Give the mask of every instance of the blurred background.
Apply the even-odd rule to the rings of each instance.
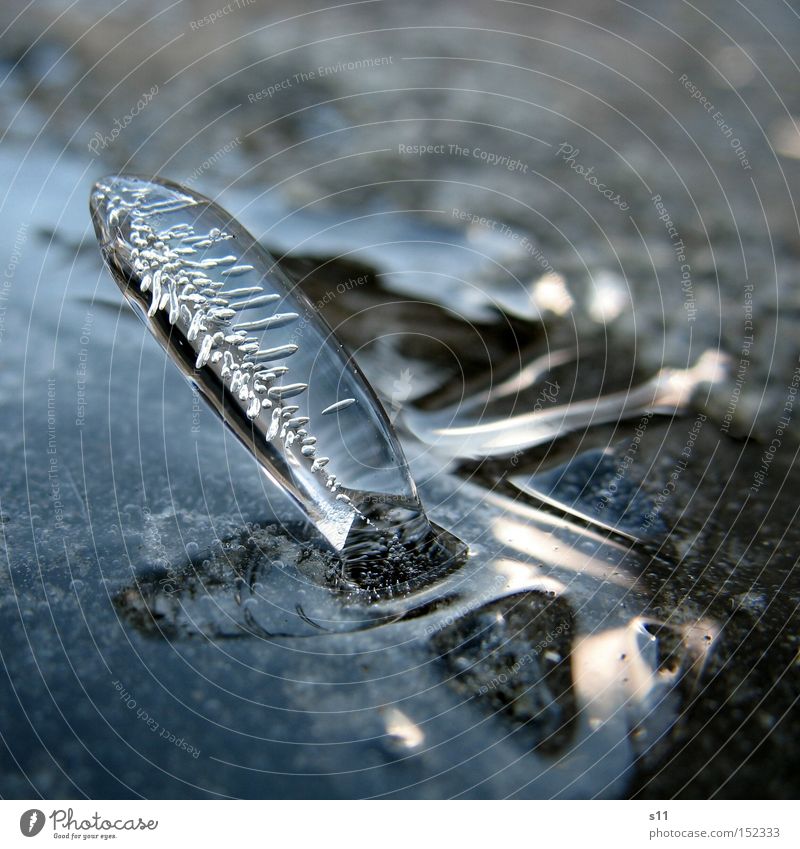
[[[0,399],[4,470],[0,486],[3,556],[0,637],[0,792],[4,796],[651,796],[791,796],[797,792],[797,611],[795,462],[800,424],[795,394],[800,381],[800,232],[795,194],[800,168],[800,9],[785,2],[560,2],[551,6],[522,1],[297,3],[236,0],[5,2],[0,13]],[[584,577],[598,558],[627,577],[624,595],[608,595],[607,575],[594,584],[563,579],[562,618],[530,594],[513,615],[492,599],[484,615],[505,620],[506,636],[465,650],[467,634],[486,625],[456,608],[446,623],[408,623],[398,637],[379,630],[338,643],[310,637],[300,644],[226,631],[239,608],[231,542],[254,522],[297,520],[172,370],[125,307],[102,265],[86,207],[93,180],[115,171],[168,177],[218,201],[256,235],[319,306],[362,366],[399,428],[440,523],[473,516],[491,496],[496,522],[513,510],[517,554]],[[640,411],[564,434],[517,456],[431,467],[404,414],[434,414],[519,374],[544,356],[557,398],[532,379],[490,411],[494,417],[625,393],[666,369],[690,370],[691,399],[679,417],[655,417],[639,442]],[[477,693],[565,621],[583,621],[585,635],[605,629],[610,608],[648,670],[636,691],[643,720],[627,718],[632,697],[613,642],[598,661],[609,677],[588,697],[566,664],[579,643],[563,638],[550,671],[530,665],[502,695]],[[582,709],[613,689],[604,733],[581,748]],[[653,533],[616,534],[632,504],[657,516]],[[621,498],[620,467],[633,492],[593,526],[587,505]],[[299,553],[278,543],[270,557],[290,571]],[[157,574],[174,574],[182,591],[159,596]],[[270,591],[294,610],[292,580]],[[465,681],[454,650],[483,672]],[[559,709],[534,733],[545,703]]]

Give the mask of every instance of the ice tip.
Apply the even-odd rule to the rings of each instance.
[[[91,188],[89,199],[89,207],[91,218],[98,238],[103,248],[110,241],[109,226],[112,211],[116,206],[118,199],[144,187],[148,181],[144,178],[133,175],[113,174],[98,179]]]
[[[198,203],[198,196],[175,182],[154,176],[145,176],[133,174],[111,174],[99,179],[94,183],[90,192],[89,203],[90,213],[101,247],[107,246],[115,237],[118,224],[128,210],[136,209],[146,214],[150,213],[174,211]]]
[[[101,210],[102,206],[115,198],[142,198],[156,194],[165,198],[178,195],[184,200],[188,200],[189,191],[178,183],[156,176],[148,176],[133,174],[109,174],[95,181],[90,192],[90,209],[93,213]]]
[[[110,174],[99,179],[92,185],[89,202],[90,210],[93,215],[104,207],[112,197],[130,192],[143,187],[151,181],[145,178],[136,175],[118,174]]]

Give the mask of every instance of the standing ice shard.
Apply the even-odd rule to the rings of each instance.
[[[420,503],[401,448],[388,419],[367,381],[308,299],[289,280],[259,243],[220,207],[192,191],[165,180],[116,175],[99,181],[91,193],[91,214],[104,257],[122,291],[171,358],[249,449],[253,451],[267,475],[296,501],[337,552],[356,562],[361,558],[374,559],[377,538],[384,553],[395,550],[398,539],[424,549],[434,536]]]

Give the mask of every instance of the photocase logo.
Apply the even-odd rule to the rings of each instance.
[[[153,831],[158,828],[159,821],[154,819],[146,820],[140,817],[126,819],[122,817],[112,820],[104,817],[97,811],[80,819],[76,818],[72,807],[65,809],[55,809],[46,817],[43,811],[34,808],[26,811],[20,816],[20,832],[27,837],[34,837],[42,831],[48,818],[52,821],[52,829],[56,838],[88,839],[100,837],[106,839],[117,836],[109,832]]]
[[[20,828],[21,832],[24,836],[31,837],[38,835],[45,825],[45,815],[41,810],[35,809],[31,809],[24,812],[20,818]]]

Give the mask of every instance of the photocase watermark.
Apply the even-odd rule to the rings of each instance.
[[[90,342],[94,318],[92,312],[87,312],[80,330],[78,360],[76,371],[76,412],[75,425],[80,428],[84,426],[87,406],[86,397],[87,370],[88,358],[88,347]]]
[[[5,334],[6,325],[7,305],[10,299],[10,292],[16,272],[28,234],[28,226],[24,221],[17,229],[11,253],[5,267],[0,284],[0,343],[2,342]]]
[[[189,187],[209,170],[216,165],[218,161],[237,148],[241,143],[241,139],[237,136],[229,142],[224,145],[203,161],[187,178],[182,181],[185,186]]]
[[[531,240],[528,235],[517,231],[509,225],[494,219],[478,215],[465,210],[453,208],[452,215],[457,220],[482,227],[505,236],[515,242],[539,264],[546,273],[555,274],[555,270],[547,258]]]
[[[721,111],[716,109],[713,104],[699,87],[684,73],[679,77],[679,81],[686,90],[690,92],[692,99],[697,100],[705,111],[709,113],[722,134],[729,142],[743,170],[752,170],[748,155],[739,138],[735,136],[733,127],[727,123]]]
[[[291,341],[298,344],[303,334],[305,329],[315,316],[317,311],[321,311],[336,299],[336,297],[358,288],[369,282],[369,275],[364,274],[349,278],[338,283],[334,289],[327,290],[322,297],[317,300],[313,305],[315,309],[314,313],[308,310],[304,313],[299,322],[297,322],[291,337]]]
[[[608,505],[611,499],[615,497],[620,483],[625,479],[630,468],[634,461],[653,414],[651,411],[643,415],[634,431],[633,438],[617,468],[613,479],[609,482],[604,491],[598,498],[593,506],[596,513],[602,512]]]
[[[599,181],[596,175],[594,166],[586,167],[577,160],[581,150],[566,142],[562,142],[556,150],[556,155],[566,164],[612,203],[622,211],[626,211],[630,208],[628,203],[614,189]]]
[[[666,207],[663,202],[660,194],[655,194],[651,199],[654,205],[659,219],[663,222],[672,245],[676,260],[679,265],[681,274],[681,287],[684,298],[684,308],[688,322],[691,323],[695,321],[697,313],[692,278],[692,270],[687,258],[685,245]]]
[[[98,155],[100,150],[104,150],[115,142],[119,136],[147,106],[159,92],[159,86],[155,83],[149,90],[143,93],[129,112],[121,118],[115,119],[112,129],[106,135],[97,130],[88,143],[88,148],[94,155]]]
[[[56,382],[55,377],[49,377],[47,383],[47,414],[46,418],[47,426],[48,485],[49,489],[49,496],[55,519],[55,528],[65,531],[64,518],[64,507],[61,494],[61,489],[56,434]]]
[[[453,157],[470,158],[477,160],[494,167],[501,167],[512,172],[527,174],[530,167],[521,160],[512,157],[508,155],[486,150],[482,148],[463,146],[454,143],[422,144],[407,144],[399,143],[398,148],[398,154],[405,156],[449,155]]]
[[[543,409],[545,404],[553,404],[557,402],[560,386],[558,381],[547,380],[540,390],[530,412],[537,413]],[[510,456],[509,461],[511,466],[516,467],[519,463],[524,451],[518,449]]]
[[[744,324],[742,344],[733,387],[726,411],[723,416],[720,431],[724,433],[728,433],[734,417],[748,373],[751,361],[751,349],[754,339],[753,308],[753,298],[754,286],[750,283],[745,283],[743,301]]]
[[[152,733],[156,734],[161,739],[184,751],[195,759],[199,757],[200,749],[189,744],[184,738],[172,733],[169,729],[165,728],[141,706],[137,704],[136,700],[119,680],[115,680],[113,684],[121,700],[129,710],[135,711],[138,718],[144,722]]]
[[[200,432],[201,410],[201,399],[199,391],[196,388],[192,387],[192,415],[191,434],[197,434]]]
[[[270,99],[281,92],[306,83],[345,72],[360,71],[393,64],[394,58],[390,55],[364,58],[350,61],[340,62],[332,65],[322,66],[302,72],[298,72],[260,90],[251,92],[247,96],[248,102],[252,104],[266,99]]]
[[[653,500],[653,508],[645,514],[642,524],[642,530],[649,529],[657,519],[667,501],[674,493],[679,479],[688,466],[696,440],[707,418],[703,413],[697,415],[694,422],[687,435],[687,441],[676,462],[664,487]]]
[[[213,24],[218,20],[234,12],[250,6],[254,4],[257,0],[230,0],[232,1],[200,18],[191,21],[189,26],[192,31],[196,31]]]
[[[487,602],[496,598],[498,593],[507,585],[508,581],[506,575],[499,574],[494,576],[490,583],[490,586],[468,602],[448,609],[447,615],[433,624],[429,624],[425,629],[426,636],[430,636],[449,627],[463,617],[479,609]]]
[[[753,482],[747,491],[752,495],[756,495],[767,479],[771,465],[777,452],[781,445],[784,434],[791,422],[800,383],[800,364],[795,369],[788,387],[783,409],[780,417],[777,422],[773,438],[762,455],[760,466],[753,476]]]
[[[556,641],[558,637],[570,631],[570,623],[564,620],[540,640],[532,650],[517,658],[513,664],[506,671],[494,676],[476,690],[476,695],[481,696],[506,684],[519,673],[521,669],[531,663],[541,655],[546,656],[550,646]],[[562,660],[560,656],[554,653],[552,659],[556,661]]]

